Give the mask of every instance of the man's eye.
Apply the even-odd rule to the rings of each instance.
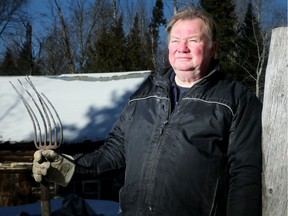
[[[196,42],[198,41],[195,39],[191,39],[188,41],[189,43]]]

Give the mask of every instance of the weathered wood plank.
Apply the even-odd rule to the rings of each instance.
[[[271,40],[268,63],[265,78],[265,86],[262,118],[263,116],[263,135],[262,137],[263,153],[263,216],[288,216],[288,131],[288,27],[281,27],[273,30]]]

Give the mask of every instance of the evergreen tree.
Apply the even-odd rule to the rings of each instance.
[[[138,13],[134,18],[133,28],[131,29],[127,39],[127,56],[128,70],[144,70],[151,69],[152,63],[151,58],[147,52],[146,51],[144,42],[142,40],[140,31],[139,26],[139,22]]]
[[[5,55],[3,61],[1,62],[0,69],[0,75],[3,76],[13,76],[18,75],[18,72],[17,67],[15,63],[15,59],[12,50],[8,48],[5,53]]]
[[[112,27],[111,36],[111,45],[112,51],[111,49],[112,57],[112,67],[113,71],[126,71],[127,69],[127,65],[126,56],[127,52],[126,45],[126,40],[123,28],[123,18],[121,15],[120,17],[116,23],[116,25]]]
[[[66,74],[70,73],[67,58],[65,58],[63,49],[63,45],[61,40],[59,40],[60,29],[55,26],[54,27],[50,33],[43,39],[43,43],[41,45],[41,52],[37,62],[41,69],[41,73],[47,75],[53,75]]]
[[[207,12],[211,14],[215,21],[217,25],[218,35],[217,33],[218,49],[216,56],[220,61],[220,64],[223,70],[231,74],[235,79],[236,73],[235,74],[236,66],[234,59],[237,54],[237,52],[235,44],[237,40],[237,32],[236,27],[237,21],[235,11],[235,6],[231,0],[221,0],[223,1],[215,0],[201,0],[201,5]]]
[[[130,30],[130,34],[128,35],[127,42],[127,56],[128,70],[140,70],[142,65],[141,64],[141,57],[142,51],[141,53],[142,46],[142,42],[141,42],[139,26],[138,14],[137,13],[134,19],[133,26],[134,27]]]
[[[263,42],[259,23],[254,15],[253,6],[250,1],[247,8],[247,11],[245,15],[244,20],[240,28],[239,37],[238,44],[237,42],[239,52],[238,56],[238,60],[239,68],[238,77],[239,81],[249,87],[253,90],[255,90],[256,83],[257,77],[257,71],[260,70],[259,64],[263,47]]]
[[[123,29],[122,15],[115,23],[115,25],[108,29],[103,26],[98,39],[95,44],[94,48],[91,49],[85,70],[85,71],[93,73],[96,72],[101,72],[124,71],[127,69],[126,52],[126,40]]]
[[[156,58],[157,54],[159,37],[159,30],[160,26],[165,25],[166,25],[166,19],[164,18],[163,5],[163,1],[161,0],[156,0],[156,2],[152,12],[152,17],[151,21],[149,25],[149,31],[150,32],[147,34],[151,36],[147,38],[147,42],[151,44],[151,46],[150,50],[152,55],[153,69],[156,69],[157,67],[157,62]]]
[[[30,23],[27,23],[26,30],[26,38],[22,48],[21,49],[19,53],[19,57],[17,61],[17,65],[19,73],[19,75],[34,75],[33,72],[33,67],[34,65],[32,55],[32,27]]]
[[[85,67],[85,71],[89,73],[105,72],[110,70],[109,69],[109,68],[104,66],[108,64],[109,64],[109,59],[110,61],[109,54],[110,49],[107,45],[109,41],[108,39],[109,35],[109,34],[105,28],[102,28],[100,31],[99,36],[93,47],[90,48],[90,52],[89,53],[87,62]]]
[[[26,26],[26,37],[22,47],[21,47],[19,52],[13,52],[9,47],[6,51],[4,59],[0,67],[0,74],[3,75],[38,75],[40,74],[40,70],[38,66],[34,62],[32,54],[32,27],[30,23],[28,22]]]

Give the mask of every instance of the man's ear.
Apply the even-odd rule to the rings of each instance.
[[[213,42],[211,47],[210,50],[210,56],[213,57],[215,56],[218,46],[217,42]]]

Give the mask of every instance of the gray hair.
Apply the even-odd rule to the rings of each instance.
[[[208,37],[210,47],[212,46],[213,42],[216,42],[217,32],[217,28],[216,24],[211,15],[202,9],[197,9],[195,6],[191,5],[181,10],[174,15],[171,19],[167,25],[166,30],[168,34],[168,41],[170,40],[170,36],[172,28],[177,21],[180,20],[190,20],[194,19],[199,18],[203,21],[205,26],[205,30],[204,34]]]

